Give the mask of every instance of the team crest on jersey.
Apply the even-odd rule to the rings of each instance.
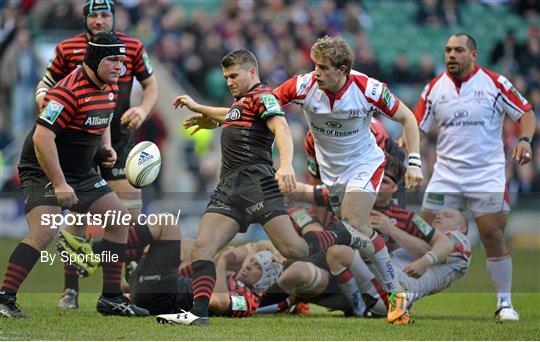
[[[360,114],[361,110],[359,109],[350,109],[349,112],[349,119],[353,119],[361,117],[360,116]]]
[[[231,110],[230,110],[226,116],[225,119],[225,121],[234,121],[239,120],[241,116],[241,111],[235,108]]]
[[[60,114],[64,106],[54,100],[51,100],[43,111],[40,116],[40,118],[52,125],[56,120]]]
[[[114,99],[114,93],[109,93],[108,97],[109,101],[113,101]]]

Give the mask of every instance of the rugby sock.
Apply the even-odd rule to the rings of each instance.
[[[110,260],[101,263],[103,274],[103,280],[102,295],[109,298],[121,295],[121,276],[122,262],[124,255],[126,244],[116,243],[103,239],[96,250],[96,245],[94,245],[94,253],[100,253],[104,251],[110,251],[112,255],[118,255],[119,257],[117,263]]]
[[[208,309],[210,298],[214,289],[216,278],[216,268],[214,262],[209,260],[197,260],[192,263],[193,273],[193,280],[192,284],[193,290],[193,296],[194,302],[191,311],[194,315],[201,317],[208,317]]]
[[[486,261],[488,273],[489,273],[494,287],[497,293],[497,305],[500,305],[504,301],[511,305],[511,298],[512,276],[512,259],[510,255],[507,256],[495,258],[488,257]]]
[[[381,276],[381,280],[385,286],[387,291],[395,293],[402,290],[396,278],[395,273],[390,257],[388,250],[381,236],[374,230],[370,239],[373,243],[375,250],[374,254],[371,256],[371,260]]]
[[[6,295],[13,295],[17,293],[20,287],[40,257],[40,251],[39,251],[27,244],[20,242],[11,254],[7,267],[2,287]]]
[[[343,267],[336,272],[331,272],[339,288],[347,300],[353,311],[356,316],[363,316],[367,308],[365,304],[362,299],[358,286],[351,270],[347,268]]]
[[[338,237],[335,232],[331,231],[310,231],[306,233],[301,237],[305,240],[309,247],[309,256],[320,252],[326,252],[327,248],[335,244]]]
[[[362,259],[358,253],[355,254],[353,261],[349,269],[351,270],[359,288],[362,295],[368,294],[368,295],[376,300],[382,300],[385,307],[388,301],[386,290],[383,289],[381,284],[374,275],[366,264]]]
[[[153,242],[153,238],[151,233],[147,225],[142,225],[136,224],[133,228],[133,225],[128,231],[128,238],[126,247],[125,252],[125,262],[136,260],[141,256],[143,252],[145,247]]]
[[[276,283],[272,284],[268,289],[263,295],[261,299],[261,307],[279,303],[287,299],[287,298],[291,295],[286,292]]]
[[[79,290],[79,284],[78,279],[79,277],[77,273],[75,268],[68,263],[64,263],[64,290],[68,289],[72,289],[78,292]]]

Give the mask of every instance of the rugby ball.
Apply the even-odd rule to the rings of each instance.
[[[142,141],[132,148],[128,155],[125,167],[126,177],[129,183],[136,188],[142,188],[151,184],[157,177],[159,173],[161,165],[161,155],[159,149],[153,142],[147,141]]]

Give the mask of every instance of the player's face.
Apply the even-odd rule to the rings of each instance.
[[[244,264],[238,273],[236,279],[243,282],[247,285],[251,285],[257,282],[261,278],[262,274],[262,268],[260,264],[254,258],[250,258],[248,262]]]
[[[445,50],[445,62],[449,73],[455,77],[465,76],[472,70],[476,61],[476,52],[470,49],[467,44],[468,38],[465,36],[451,36],[448,41]]]
[[[99,66],[98,71],[99,76],[104,82],[112,84],[116,84],[122,73],[123,63],[126,57],[120,56],[111,56],[113,57],[104,58]]]
[[[112,30],[113,24],[113,16],[111,12],[107,11],[100,11],[98,12],[94,12],[88,15],[86,20],[87,22],[87,26],[92,34],[96,34],[100,32],[108,32]]]
[[[396,183],[389,177],[385,175],[383,178],[379,191],[376,201],[375,206],[382,207],[387,206],[393,194],[397,191],[398,187]]]
[[[449,208],[446,208],[438,213],[435,217],[433,223],[432,222],[433,227],[443,232],[454,230],[459,230],[466,234],[466,229],[465,220],[462,213],[457,210]]]
[[[314,72],[316,79],[317,84],[320,89],[330,91],[336,93],[339,91],[342,84],[343,79],[346,78],[345,70],[344,66],[337,68],[331,65],[330,62],[323,58],[316,58],[312,55],[311,57],[315,65]]]
[[[223,68],[224,77],[226,81],[232,95],[235,98],[243,96],[252,86],[254,81],[254,77],[256,77],[256,71],[254,67],[250,68],[243,67],[239,65],[234,65],[230,67]]]

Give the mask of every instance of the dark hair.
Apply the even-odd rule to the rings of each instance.
[[[466,33],[460,32],[462,33],[458,33],[451,35],[457,37],[463,36],[467,37],[467,41],[466,45],[468,46],[470,50],[475,51],[477,50],[477,44],[475,39],[470,35]]]
[[[401,182],[406,172],[406,169],[402,161],[393,156],[389,154],[385,154],[386,162],[385,171],[385,175],[392,179],[396,184]]]
[[[246,49],[239,49],[229,53],[222,59],[221,64],[222,68],[227,68],[236,65],[243,67],[246,66],[249,68],[254,67],[258,70],[258,62],[256,56],[250,51]]]

